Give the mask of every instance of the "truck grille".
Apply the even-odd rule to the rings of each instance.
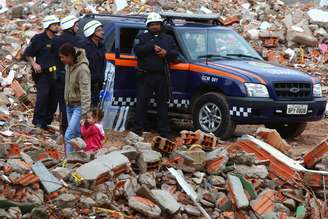
[[[274,83],[274,87],[276,95],[279,98],[303,98],[310,97],[312,93],[312,87],[310,83]]]

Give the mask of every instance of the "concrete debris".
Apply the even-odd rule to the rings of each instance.
[[[129,162],[129,161],[125,156],[118,152],[115,151],[107,155],[102,156],[96,159],[77,168],[76,171],[84,180],[100,180],[99,178],[104,174],[111,172],[113,172],[114,173],[117,169],[122,167],[126,167]]]
[[[180,209],[180,205],[172,195],[168,191],[162,190],[158,190],[154,189],[156,190],[151,190],[152,194],[153,193],[156,203],[165,211],[166,211],[170,214],[174,214]]]
[[[159,217],[161,213],[161,209],[155,204],[151,201],[145,198],[137,196],[133,196],[135,197],[130,197],[128,203],[131,208],[137,211],[142,213],[146,216],[152,218]]]
[[[232,175],[228,175],[227,186],[227,188],[231,195],[233,200],[236,205],[237,208],[241,209],[243,208],[247,208],[249,205],[249,201],[245,193],[242,185],[238,177]]]

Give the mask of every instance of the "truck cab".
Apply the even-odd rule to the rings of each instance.
[[[163,31],[173,36],[179,48],[179,56],[177,60],[170,64],[170,73],[172,92],[172,97],[169,101],[170,114],[177,118],[190,118],[195,129],[200,129],[205,132],[213,133],[224,139],[230,137],[238,124],[264,124],[270,128],[275,128],[284,137],[294,137],[301,134],[305,128],[307,122],[322,119],[325,111],[326,101],[322,94],[321,87],[318,80],[297,70],[266,62],[243,38],[232,29],[220,26],[216,15],[193,15],[174,13],[163,13],[164,21]],[[86,15],[81,22],[86,22],[92,19],[96,19],[103,23],[105,32],[106,60],[115,66],[115,78],[112,105],[135,107],[137,100],[137,60],[133,50],[135,36],[146,30],[145,16],[129,16],[97,15]],[[156,107],[156,103],[153,98],[149,104]]]

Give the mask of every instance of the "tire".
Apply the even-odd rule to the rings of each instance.
[[[281,136],[288,139],[290,138],[294,138],[302,134],[306,127],[307,123],[306,122],[304,123],[297,123],[279,124],[267,124],[265,125],[267,128],[276,129]]]
[[[193,124],[195,129],[199,129],[207,133],[212,133],[221,138],[222,139],[226,139],[232,136],[235,130],[235,125],[231,119],[230,113],[229,106],[225,98],[222,94],[214,92],[210,92],[203,95],[197,98],[194,103],[192,112],[193,116]]]

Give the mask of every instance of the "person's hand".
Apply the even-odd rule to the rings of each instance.
[[[85,125],[86,121],[86,117],[84,116],[81,117],[80,125],[83,126]]]
[[[168,52],[164,49],[162,49],[156,54],[158,55],[162,58],[166,57],[167,53]]]
[[[40,65],[36,63],[35,63],[33,64],[32,65],[32,66],[35,72],[37,73],[41,73],[42,69]]]
[[[154,45],[154,49],[156,54],[158,54],[161,50],[162,48],[157,45]]]

